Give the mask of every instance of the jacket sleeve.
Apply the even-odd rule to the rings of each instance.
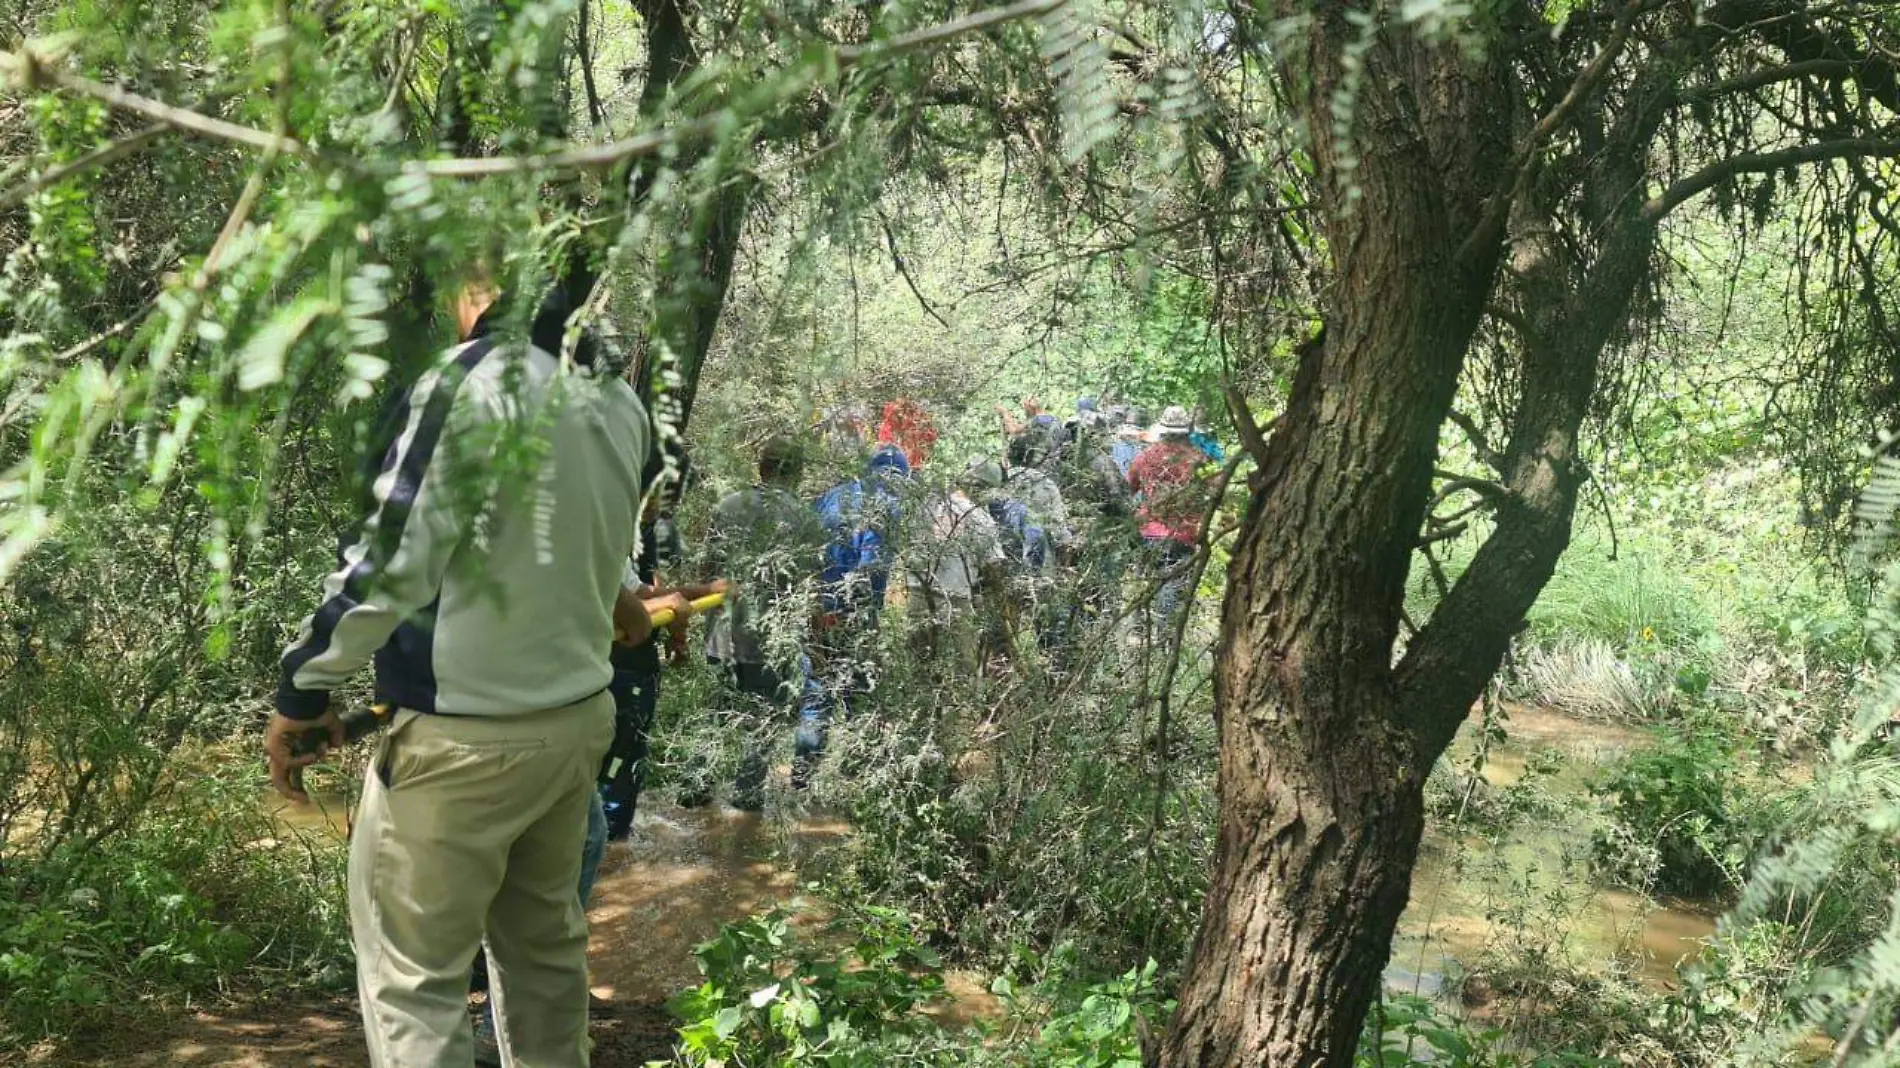
[[[465,508],[471,488],[454,475],[472,473],[471,452],[482,438],[467,431],[483,417],[461,384],[481,354],[465,351],[455,359],[421,377],[412,389],[401,433],[391,445],[371,489],[371,509],[358,538],[341,553],[340,566],[323,581],[321,603],[283,655],[276,703],[278,711],[291,719],[313,719],[328,707],[328,694],[366,664],[401,622],[437,600],[451,554],[461,539]],[[481,341],[468,348],[488,348]]]

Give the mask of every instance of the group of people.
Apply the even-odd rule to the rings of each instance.
[[[887,403],[877,424],[856,412],[828,420],[817,437],[866,457],[856,475],[802,497],[811,435],[775,435],[758,446],[755,481],[717,501],[696,567],[685,563],[671,506],[685,480],[684,452],[667,459],[636,391],[587,339],[563,362],[566,309],[555,302],[512,320],[503,296],[479,277],[454,303],[462,340],[392,408],[388,447],[368,484],[365,518],[284,658],[265,750],[277,789],[301,801],[300,769],[346,742],[331,694],[373,661],[377,700],[390,709],[352,823],[348,895],[365,1029],[374,1068],[495,1065],[560,1068],[588,1063],[585,906],[605,844],[632,829],[665,660],[684,657],[692,601],[720,593],[727,602],[708,623],[704,654],[726,679],[724,713],[748,739],[729,800],[742,809],[762,806],[773,729],[796,719],[792,787],[804,788],[824,751],[827,725],[875,683],[870,650],[893,589],[903,589],[919,640],[931,647],[976,632],[975,647],[958,646],[954,670],[978,670],[1025,628],[1056,653],[1068,644],[1077,611],[1101,611],[1122,575],[1076,566],[1097,544],[1140,539],[1163,582],[1157,610],[1175,612],[1206,507],[1203,467],[1219,453],[1184,408],[1168,407],[1150,429],[1140,411],[1081,400],[1065,422],[1028,401],[1020,418],[1005,412],[1003,456],[974,458],[952,479],[920,478],[938,442],[929,412],[910,400]],[[507,477],[509,433],[532,435],[537,468],[528,479]],[[470,986],[487,989],[489,1013],[470,1024]]]

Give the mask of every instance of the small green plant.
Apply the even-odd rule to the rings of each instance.
[[[682,1019],[678,1056],[683,1063],[696,1067],[822,1065],[828,1068],[875,1068],[892,1062],[891,1046],[918,1042],[922,1057],[941,1033],[936,1024],[917,1010],[942,995],[941,958],[922,943],[911,918],[897,910],[869,907],[856,912],[849,923],[833,923],[825,930],[833,937],[849,934],[850,944],[840,955],[800,939],[789,915],[779,909],[729,926],[695,950],[705,982],[675,997],[669,1007]]]
[[[1141,1068],[1143,1057],[1141,1038],[1143,1023],[1158,1025],[1172,1014],[1175,1002],[1164,997],[1156,982],[1158,965],[1152,960],[1110,981],[1077,986],[1054,979],[1041,984],[1025,997],[1007,977],[999,977],[991,988],[1020,1018],[1048,1013],[1029,1045],[1010,1061],[1028,1068]]]
[[[1594,854],[1598,869],[1613,880],[1638,889],[1689,896],[1724,895],[1740,884],[1750,852],[1759,836],[1740,762],[1741,743],[1729,723],[1705,716],[1681,728],[1660,730],[1655,748],[1633,753],[1611,769],[1606,779],[1592,786],[1592,793],[1606,803],[1609,822],[1594,838]]]
[[[271,825],[256,809],[254,789],[247,776],[210,774],[182,783],[105,848],[62,847],[0,879],[0,1040],[28,1041],[101,1027],[114,1015],[144,1001],[215,992],[239,978],[254,987],[339,987],[348,970],[348,936],[341,905],[344,850],[324,839],[283,845],[270,838]]]
[[[1568,1051],[1533,1053],[1511,1049],[1503,1028],[1472,1029],[1461,1021],[1446,1018],[1429,999],[1413,995],[1387,994],[1368,1016],[1354,1063],[1356,1068],[1410,1068],[1429,1065],[1435,1068],[1591,1068],[1617,1063],[1600,1058]]]
[[[1760,1030],[1764,1021],[1783,1009],[1787,992],[1809,979],[1819,969],[1803,950],[1800,932],[1782,923],[1762,922],[1720,932],[1696,962],[1680,970],[1681,987],[1653,1009],[1653,1030],[1680,1038],[1678,1053],[1684,1063],[1714,1065],[1735,1062],[1735,1051]]]

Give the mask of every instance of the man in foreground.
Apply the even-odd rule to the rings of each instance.
[[[265,739],[274,785],[301,801],[296,771],[322,755],[294,756],[293,738],[315,730],[330,747],[344,741],[329,695],[375,656],[377,697],[397,710],[372,759],[354,824],[349,865],[350,910],[371,1068],[466,1068],[474,1057],[465,997],[470,966],[486,939],[502,1062],[530,1068],[587,1065],[586,927],[576,889],[595,776],[614,729],[608,648],[617,624],[630,641],[644,640],[652,625],[638,599],[620,588],[626,559],[635,547],[649,424],[630,386],[577,353],[575,371],[563,372],[557,355],[565,311],[551,306],[533,321],[531,342],[504,335],[505,313],[490,288],[472,285],[457,302],[457,321],[467,339],[413,387],[400,434],[385,457],[362,534],[324,585],[325,599],[284,655],[277,705]]]

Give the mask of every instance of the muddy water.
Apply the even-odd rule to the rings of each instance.
[[[1496,788],[1517,783],[1544,752],[1554,750],[1562,764],[1542,785],[1558,802],[1556,819],[1526,820],[1500,844],[1428,834],[1396,941],[1387,985],[1407,991],[1436,994],[1451,976],[1480,967],[1487,951],[1531,948],[1560,954],[1583,967],[1619,966],[1658,986],[1674,982],[1676,965],[1698,953],[1714,928],[1715,909],[1695,902],[1652,903],[1626,892],[1591,886],[1587,863],[1589,833],[1587,783],[1596,770],[1648,742],[1640,728],[1573,718],[1547,709],[1513,708],[1507,724],[1509,742],[1489,753],[1483,776]],[[801,893],[797,869],[817,851],[846,839],[852,828],[839,820],[763,818],[716,807],[690,810],[655,805],[644,808],[630,841],[609,846],[592,902],[590,960],[596,994],[613,1001],[657,1002],[699,980],[691,950],[725,924],[777,905],[792,909],[798,923],[815,928],[827,917]],[[311,806],[290,806],[271,795],[266,807],[284,837],[300,833],[344,837],[351,801],[343,793],[313,791]],[[948,979],[954,996],[944,1015],[954,1020],[987,1014],[993,1006],[980,976],[953,974]],[[1472,723],[1452,751],[1456,766],[1469,767],[1477,726]]]
[[[1521,781],[1532,762],[1553,749],[1562,764],[1542,785],[1556,803],[1555,817],[1526,819],[1499,843],[1428,833],[1414,877],[1410,904],[1402,919],[1386,981],[1391,988],[1436,994],[1450,976],[1481,967],[1487,950],[1538,950],[1588,968],[1619,967],[1658,987],[1674,983],[1678,965],[1698,954],[1714,929],[1718,909],[1704,902],[1651,902],[1637,894],[1591,885],[1588,864],[1591,825],[1587,783],[1596,770],[1648,743],[1638,727],[1573,718],[1549,709],[1515,707],[1506,722],[1509,742],[1489,753],[1483,775],[1492,786],[1505,787]],[[1469,722],[1451,754],[1455,765],[1469,768],[1478,726]]]
[[[263,796],[262,807],[278,837],[285,838],[301,834],[310,834],[343,840],[347,838],[354,799],[340,791],[309,788],[310,803],[304,804],[292,803],[269,789]]]
[[[726,924],[778,905],[790,909],[806,924],[822,918],[799,893],[795,866],[820,848],[843,839],[851,830],[844,822],[824,819],[773,820],[717,806],[691,810],[644,804],[629,840],[610,844],[601,865],[590,907],[590,967],[597,994],[608,999],[660,1000],[699,980],[691,950]],[[352,800],[342,793],[311,790],[311,803],[299,806],[267,793],[264,807],[279,838],[310,834],[344,840],[348,832]]]
[[[794,925],[814,930],[830,916],[801,893],[798,868],[826,847],[837,844],[851,833],[849,825],[839,819],[763,817],[720,807],[690,809],[644,804],[628,841],[610,844],[601,866],[590,908],[590,980],[596,996],[614,1003],[655,1003],[701,981],[692,950],[727,924],[777,906],[792,912]],[[291,805],[272,795],[265,805],[281,837],[303,832],[342,839],[348,832],[349,799],[340,794],[313,791],[310,806]],[[949,997],[936,1011],[950,1026],[1001,1013],[981,976],[954,971],[945,976]]]

